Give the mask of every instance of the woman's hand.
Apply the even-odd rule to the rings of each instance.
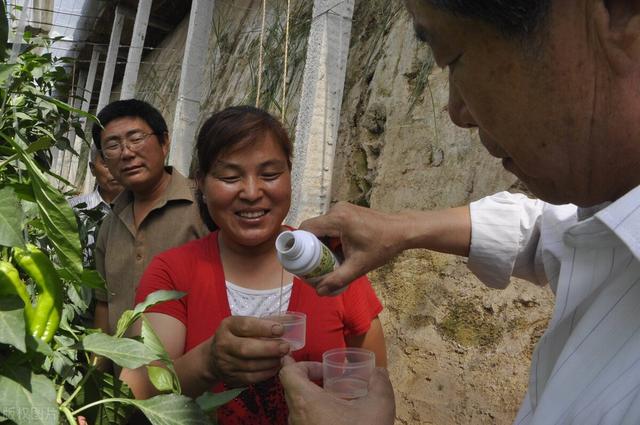
[[[214,379],[219,380],[229,386],[240,386],[260,382],[275,376],[281,367],[281,360],[290,350],[289,344],[277,339],[283,335],[283,327],[278,322],[251,317],[229,316],[222,321],[211,342],[208,362],[210,371]]]

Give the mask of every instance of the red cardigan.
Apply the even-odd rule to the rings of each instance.
[[[188,294],[178,300],[166,302],[153,307],[147,311],[166,314],[180,320],[186,327],[185,353],[213,335],[222,320],[231,315],[226,292],[226,283],[217,243],[218,232],[213,232],[207,236],[167,251],[155,257],[144,273],[136,293],[136,303],[142,302],[151,292],[162,289],[183,291]],[[352,283],[346,291],[335,297],[319,297],[312,287],[298,279],[294,279],[288,310],[307,313],[306,346],[292,354],[295,360],[321,361],[322,353],[328,349],[345,346],[345,336],[363,334],[368,331],[372,320],[380,313],[382,307],[367,277],[363,276]],[[218,420],[221,425],[249,424],[254,425],[286,424],[288,412],[282,389],[276,377],[252,386],[231,402],[218,409]],[[212,390],[216,392],[226,389],[222,384]]]

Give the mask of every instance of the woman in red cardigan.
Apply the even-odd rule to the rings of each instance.
[[[366,276],[359,278],[343,293],[334,297],[319,297],[313,288],[282,269],[276,257],[275,238],[286,228],[282,224],[289,210],[291,197],[291,142],[281,123],[265,111],[247,106],[228,108],[210,117],[200,129],[196,149],[198,163],[197,178],[203,214],[212,231],[209,236],[167,251],[156,257],[145,272],[137,290],[136,303],[158,289],[185,291],[187,295],[180,299],[155,306],[146,315],[173,360],[184,393],[195,398],[206,391],[221,391],[232,387],[249,386],[239,397],[217,410],[218,420],[221,425],[237,424],[258,425],[287,424],[288,410],[277,375],[283,357],[289,353],[296,360],[321,361],[322,352],[335,347],[363,347],[375,352],[378,366],[387,366],[383,332],[378,315],[383,308]],[[275,322],[257,318],[267,313],[281,310],[297,311],[307,314],[306,345],[301,349],[290,353],[290,347],[282,338],[282,326]],[[129,385],[137,398],[149,398],[157,393],[144,368],[124,370],[121,376]]]

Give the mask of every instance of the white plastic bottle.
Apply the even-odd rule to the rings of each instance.
[[[275,242],[278,259],[286,270],[304,280],[312,284],[318,283],[320,277],[334,270],[340,264],[334,253],[313,234],[303,230],[295,230],[293,231],[285,231],[279,235]]]

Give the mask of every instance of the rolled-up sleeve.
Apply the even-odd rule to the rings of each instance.
[[[535,259],[540,238],[540,225],[544,202],[528,198],[521,194],[513,194],[506,192],[501,192],[470,204],[471,219],[472,227],[470,252],[467,267],[487,286],[495,288],[505,288],[509,283],[511,275],[539,284],[545,284],[538,277]]]

